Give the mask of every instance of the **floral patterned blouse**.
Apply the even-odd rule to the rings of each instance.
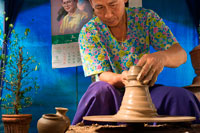
[[[111,33],[107,25],[106,25],[97,17],[92,18],[82,29],[79,35],[79,40],[80,50],[83,68],[84,70],[85,76],[95,75],[103,72],[111,70],[115,73],[121,73],[125,70],[128,70],[132,65],[136,65],[140,58],[145,54],[150,52],[150,45],[156,50],[165,50],[169,48],[169,47],[174,44],[178,42],[170,30],[163,21],[154,11],[142,8],[126,8],[127,18],[127,33],[126,40],[122,42],[118,42],[114,36]]]

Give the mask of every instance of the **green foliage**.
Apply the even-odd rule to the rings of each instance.
[[[7,92],[6,93],[5,97],[0,97],[1,101],[2,101],[1,106],[1,107],[9,112],[6,113],[14,113],[18,114],[23,108],[31,106],[32,102],[32,98],[31,97],[34,93],[35,92],[36,93],[39,88],[39,86],[37,83],[37,77],[34,76],[34,72],[39,70],[38,69],[39,63],[35,60],[33,56],[29,55],[28,51],[27,50],[24,46],[22,42],[26,39],[31,29],[27,28],[26,27],[24,34],[19,34],[15,32],[13,24],[9,24],[9,29],[10,27],[12,31],[11,34],[12,34],[11,38],[8,38],[4,33],[3,37],[4,41],[6,39],[8,43],[8,55],[1,54],[0,59],[1,60],[6,61],[6,65],[5,68],[1,68],[1,76],[4,83],[3,87],[0,89],[3,89],[3,92]],[[6,22],[9,18],[5,18]]]
[[[6,16],[5,21],[8,21],[9,18],[7,17]]]

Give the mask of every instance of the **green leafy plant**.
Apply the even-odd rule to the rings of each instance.
[[[9,37],[4,34],[0,30],[0,34],[3,35],[3,39],[4,41],[6,39],[8,43],[6,44],[8,48],[8,55],[1,54],[0,58],[1,60],[6,62],[6,66],[1,68],[1,77],[3,81],[3,85],[1,89],[4,91],[2,92],[7,94],[3,97],[1,97],[1,105],[2,109],[6,109],[7,113],[12,113],[19,114],[22,109],[31,106],[32,102],[32,96],[39,88],[39,86],[37,82],[37,78],[34,74],[34,72],[38,70],[39,63],[35,60],[33,56],[29,55],[27,48],[25,47],[24,46],[23,42],[27,37],[30,31],[29,27],[25,29],[25,32],[20,34],[16,33],[13,27],[13,24],[9,24],[9,28],[11,29],[11,36]],[[4,19],[7,20],[8,18]]]

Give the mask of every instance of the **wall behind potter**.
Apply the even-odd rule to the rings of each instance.
[[[3,23],[4,17],[2,13],[3,13],[4,9],[4,1],[2,0],[0,0],[0,14],[1,12],[0,17],[0,29],[3,30],[3,25],[4,27]],[[0,46],[2,46],[3,40],[3,36],[0,36]],[[1,32],[1,34],[2,34],[2,33]]]
[[[4,26],[3,22],[4,18],[3,11],[4,13],[4,0],[0,0],[0,29],[3,30],[3,26]],[[0,116],[0,133],[3,133],[3,123],[1,121],[1,114]],[[0,35],[0,45],[2,48],[3,42],[3,36]],[[0,50],[1,52],[3,51],[1,50]],[[2,34],[2,33],[1,32],[1,34]]]
[[[40,70],[38,74],[41,89],[39,90],[37,95],[35,95],[34,100],[33,106],[25,111],[33,113],[33,119],[31,127],[31,132],[36,132],[36,125],[37,121],[43,114],[50,113],[55,113],[55,107],[66,107],[70,110],[67,114],[72,121],[75,112],[77,104],[77,94],[81,94],[78,97],[79,99],[82,93],[86,90],[87,87],[91,82],[90,78],[84,78],[83,75],[82,67],[72,68],[52,69],[51,58],[51,26],[50,1],[29,0],[30,1],[25,1],[21,11],[17,19],[16,28],[17,26],[19,31],[26,26],[30,27],[31,32],[30,34],[30,38],[27,43],[27,45],[31,50],[31,51],[37,58],[40,63]],[[78,86],[78,92],[76,91]]]
[[[43,114],[50,113],[55,113],[55,107],[66,107],[70,110],[67,112],[67,116],[72,120],[76,110],[77,104],[77,94],[79,100],[82,94],[86,89],[91,82],[91,78],[85,78],[83,75],[82,67],[78,67],[57,69],[52,69],[51,58],[51,15],[50,0],[24,0],[24,3],[17,17],[15,25],[15,31],[23,35],[25,28],[30,28],[30,33],[27,39],[23,42],[25,46],[29,49],[29,54],[34,55],[38,62],[40,62],[39,71],[34,74],[38,77],[40,88],[35,96],[33,93],[33,105],[30,107],[23,110],[23,113],[28,113],[33,115],[33,119],[31,124],[30,133],[36,133],[37,129],[36,125],[38,120]],[[3,129],[1,128],[2,133]]]
[[[29,27],[31,31],[29,37],[24,43],[30,51],[28,52],[35,56],[40,64],[40,70],[36,74],[39,79],[40,89],[36,95],[33,95],[33,99],[34,101],[31,107],[24,110],[24,113],[29,113],[33,114],[33,118],[30,131],[32,133],[36,133],[37,131],[36,125],[38,120],[43,114],[50,113],[55,113],[54,107],[60,106],[69,108],[69,112],[67,114],[70,118],[72,120],[76,110],[76,105],[77,101],[76,96],[78,93],[78,99],[80,99],[82,95],[85,91],[91,82],[91,78],[85,78],[83,74],[82,67],[74,68],[51,69],[51,17],[50,0],[24,0],[24,3],[20,12],[17,18],[15,27],[17,32],[23,32],[25,28]],[[143,0],[143,6],[155,10],[164,20],[167,23],[178,40],[187,52],[188,56],[188,61],[183,65],[180,68],[174,69],[165,68],[159,77],[158,82],[166,85],[177,86],[185,86],[191,84],[192,80],[194,76],[194,71],[191,64],[189,53],[193,47],[197,45],[197,34],[188,8],[185,0]],[[76,91],[77,86],[78,84],[78,92]],[[78,72],[75,71],[78,69]]]
[[[195,76],[194,70],[192,66],[189,52],[196,46],[198,45],[198,34],[195,26],[194,21],[187,3],[187,0],[143,0],[143,7],[151,9],[158,13],[159,15],[170,28],[180,44],[185,50],[187,53],[187,62],[179,67],[177,68],[164,68],[163,72],[158,76],[158,80],[157,83],[164,84],[164,85],[177,86],[181,87],[186,86],[192,84],[192,81]]]

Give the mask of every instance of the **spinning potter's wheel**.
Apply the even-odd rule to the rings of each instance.
[[[126,85],[125,93],[123,98],[121,106],[117,114],[113,115],[109,115],[91,116],[87,116],[83,117],[83,119],[88,121],[105,122],[117,122],[136,123],[157,122],[187,122],[194,121],[196,117],[184,116],[161,116],[157,114],[157,111],[153,103],[150,95],[148,86],[146,85],[142,85],[138,80],[137,82],[136,78],[139,73],[141,69],[141,67],[136,66],[132,66],[128,72],[128,77]]]

